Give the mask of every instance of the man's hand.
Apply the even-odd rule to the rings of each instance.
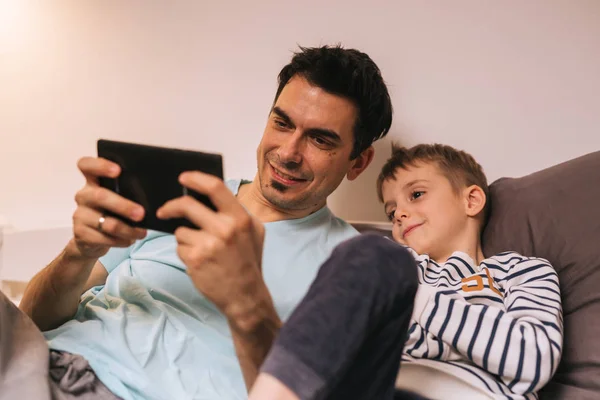
[[[157,211],[157,216],[162,219],[184,217],[200,228],[199,230],[185,227],[178,228],[175,233],[178,244],[178,255],[188,268],[188,273],[197,289],[216,305],[228,319],[231,327],[242,332],[252,331],[271,314],[274,309],[270,295],[263,279],[261,270],[262,254],[265,231],[262,223],[250,215],[226,186],[219,178],[199,172],[186,172],[179,177],[182,185],[197,192],[208,196],[216,208],[216,212],[189,196],[182,197],[168,202]]]
[[[144,208],[100,186],[98,181],[100,177],[116,178],[120,173],[119,166],[105,159],[88,157],[79,160],[78,167],[86,179],[85,185],[75,196],[77,207],[73,216],[73,237],[58,257],[32,278],[25,291],[20,307],[36,324],[42,330],[56,328],[75,315],[82,295],[88,288],[105,283],[108,274],[105,267],[96,260],[114,246],[127,247],[136,240],[145,237],[145,230],[132,228],[118,219],[104,216],[104,212],[109,210],[134,220],[140,220],[144,213]]]
[[[131,227],[118,219],[111,217],[106,217],[101,225],[100,220],[105,209],[135,221],[143,219],[144,211],[142,206],[130,201],[107,189],[101,187],[98,181],[100,177],[116,178],[121,172],[118,165],[102,158],[85,157],[79,160],[78,167],[85,178],[86,182],[83,188],[77,192],[75,199],[77,206],[73,216],[73,228],[74,238],[67,246],[66,250],[67,256],[86,259],[96,259],[106,254],[111,247],[126,247],[130,245],[136,240],[143,238],[146,234],[145,229]]]
[[[182,227],[177,229],[175,235],[178,242],[178,255],[186,265],[188,273],[197,289],[216,305],[227,318],[231,331],[234,344],[247,387],[252,387],[260,368],[273,343],[281,325],[271,297],[262,276],[261,264],[265,230],[261,222],[250,215],[221,180],[213,176],[199,172],[186,172],[180,176],[181,184],[197,192],[208,196],[216,208],[216,212],[188,196],[176,199],[167,203],[157,211],[157,217],[165,219],[184,217],[201,229],[199,230]]]

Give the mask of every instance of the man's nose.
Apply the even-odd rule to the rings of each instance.
[[[302,163],[302,152],[303,146],[302,135],[296,131],[294,134],[288,136],[279,148],[278,151],[279,158],[281,163],[286,165],[289,164],[293,164],[298,165]]]

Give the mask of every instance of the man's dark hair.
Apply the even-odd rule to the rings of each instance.
[[[300,51],[295,53],[290,63],[281,70],[278,77],[279,86],[275,98],[276,102],[284,87],[293,76],[300,75],[313,85],[317,86],[329,93],[343,97],[353,102],[358,107],[358,114],[354,129],[354,144],[350,159],[355,159],[375,141],[385,136],[389,131],[392,121],[393,110],[390,97],[385,83],[378,67],[368,55],[354,49],[343,49],[340,44],[335,46],[310,47],[300,47]]]

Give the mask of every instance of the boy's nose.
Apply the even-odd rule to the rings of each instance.
[[[405,211],[397,209],[394,213],[394,216],[397,221],[402,222],[402,219],[404,219],[408,218],[408,213]]]

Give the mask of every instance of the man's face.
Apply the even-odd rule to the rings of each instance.
[[[461,196],[456,193],[447,177],[443,174],[435,164],[429,163],[419,163],[415,166],[409,166],[405,169],[400,168],[395,172],[394,179],[388,179],[383,183],[382,190],[384,205],[386,214],[393,223],[392,235],[395,240],[410,247],[420,254],[428,254],[434,260],[444,260],[466,240],[470,234],[466,227],[468,218],[465,209],[465,203]]]
[[[282,210],[300,210],[324,206],[327,198],[338,186],[347,174],[350,179],[354,179],[363,170],[364,154],[354,160],[350,160],[354,139],[353,130],[357,115],[357,108],[350,100],[331,94],[312,84],[302,77],[296,76],[289,81],[280,94],[271,112],[261,141],[257,150],[258,174],[261,191],[266,200]]]

